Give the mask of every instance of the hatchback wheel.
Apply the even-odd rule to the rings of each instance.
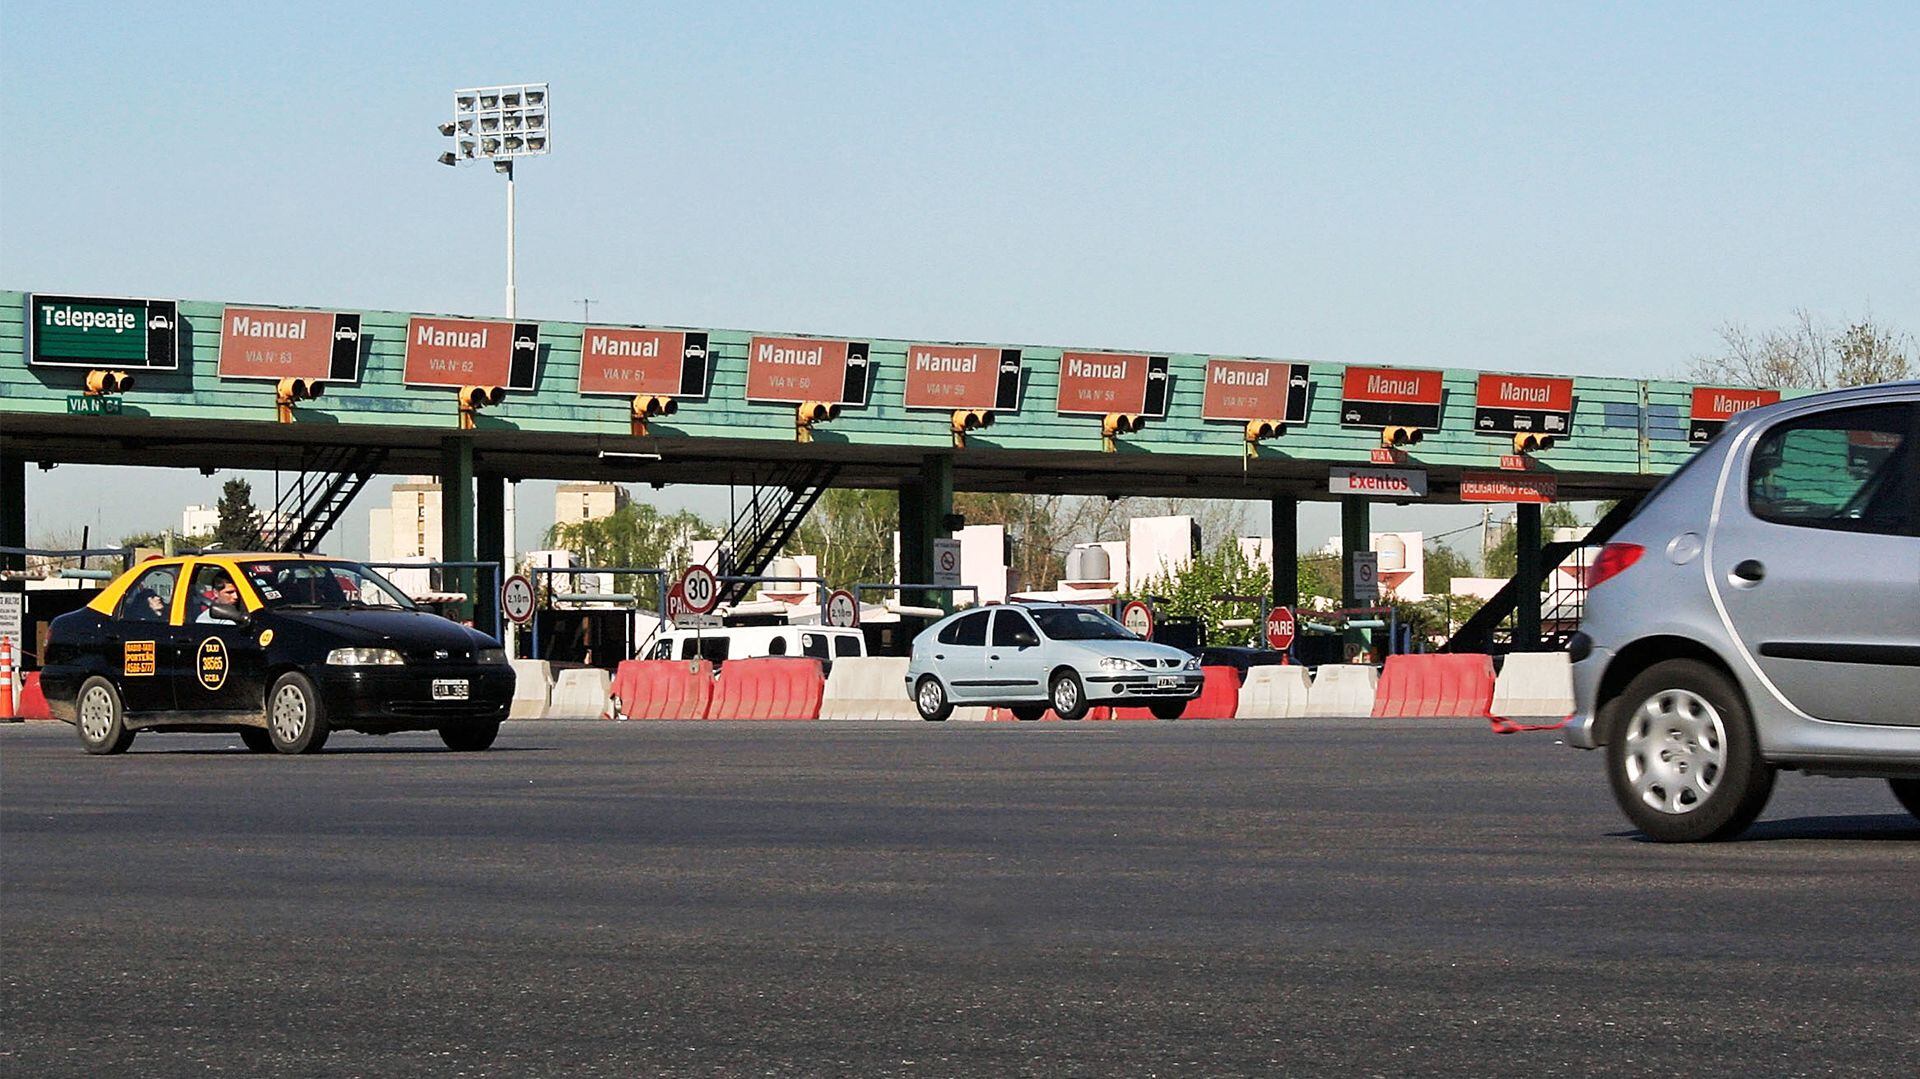
[[[945,721],[952,713],[953,707],[940,683],[934,676],[926,675],[916,684],[914,698],[916,707],[920,715],[924,720],[936,722]]]
[[[274,748],[283,754],[304,754],[321,752],[331,732],[319,696],[310,680],[298,673],[289,673],[280,677],[269,692],[267,714],[269,735]]]
[[[1050,698],[1053,710],[1062,720],[1080,720],[1087,714],[1088,706],[1083,684],[1077,675],[1070,670],[1063,670],[1055,676],[1050,685]]]
[[[135,734],[125,728],[123,702],[116,688],[106,678],[94,677],[86,680],[76,697],[76,729],[85,752],[98,755],[122,753],[128,748]]]
[[[1915,817],[1920,818],[1920,778],[1891,778],[1888,782],[1897,800]]]
[[[1744,831],[1762,811],[1774,784],[1775,772],[1762,758],[1746,704],[1735,686],[1719,671],[1695,660],[1672,660],[1653,665],[1634,679],[1615,703],[1618,718],[1607,744],[1608,775],[1616,800],[1632,823],[1650,837],[1667,843],[1724,839]]]

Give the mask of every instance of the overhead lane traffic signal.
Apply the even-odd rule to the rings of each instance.
[[[499,386],[482,386],[469,385],[460,387],[458,400],[459,406],[459,426],[461,430],[472,430],[475,426],[475,416],[480,409],[500,404],[504,399],[504,389]]]
[[[647,395],[634,395],[631,404],[631,433],[635,436],[646,436],[650,434],[648,420],[657,416],[671,415],[677,412],[677,403],[671,395]]]
[[[89,370],[86,379],[86,395],[94,396],[118,394],[130,391],[134,384],[133,378],[124,371],[100,370]]]
[[[820,401],[803,401],[796,406],[796,441],[800,443],[810,443],[813,439],[813,428],[815,424],[830,421],[840,414],[839,404]]]
[[[1271,419],[1256,419],[1245,422],[1244,437],[1247,456],[1252,457],[1258,456],[1258,444],[1261,440],[1278,436],[1284,428],[1284,421]]]
[[[305,378],[280,378],[276,385],[276,404],[279,423],[294,423],[292,409],[295,403],[319,398],[324,391],[324,382]]]
[[[1117,436],[1137,432],[1143,428],[1145,419],[1142,415],[1129,413],[1108,413],[1103,417],[1102,430],[1103,451],[1117,452]]]
[[[993,411],[980,409],[957,409],[951,413],[951,428],[954,448],[964,448],[966,432],[991,426],[993,422]]]
[[[1545,433],[1517,433],[1512,436],[1512,442],[1514,454],[1523,455],[1548,449],[1552,447],[1556,440],[1554,436]]]

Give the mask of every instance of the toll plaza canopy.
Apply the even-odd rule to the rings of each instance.
[[[1137,350],[943,342],[677,327],[627,327],[212,302],[53,295],[0,291],[0,453],[15,460],[215,468],[300,468],[313,446],[377,447],[385,473],[440,473],[450,442],[462,443],[476,472],[506,477],[705,483],[762,483],[796,461],[836,465],[833,486],[898,488],[926,482],[930,460],[947,490],[1328,500],[1342,494],[1443,502],[1610,498],[1646,488],[1679,465],[1734,409],[1781,396],[1661,381],[1441,370]],[[1523,456],[1515,444],[1529,435],[1552,442]],[[1353,477],[1350,468],[1391,470],[1401,478]],[[321,383],[323,395],[308,400],[294,378]],[[113,372],[132,378],[131,388],[113,393]]]

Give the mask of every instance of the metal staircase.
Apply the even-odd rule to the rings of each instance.
[[[776,470],[766,481],[753,487],[745,505],[739,508],[717,549],[722,565],[714,567],[721,576],[754,576],[762,573],[797,530],[805,516],[822,495],[840,469],[835,463],[795,462]],[[722,582],[720,601],[728,605],[742,600],[751,586],[749,582]]]
[[[1584,606],[1585,585],[1556,586],[1542,597],[1540,641],[1513,641],[1506,623],[1517,607],[1522,588],[1530,588],[1539,593],[1543,585],[1567,559],[1586,547],[1604,544],[1625,524],[1641,500],[1637,495],[1622,500],[1590,528],[1580,541],[1543,543],[1539,578],[1524,580],[1517,574],[1456,631],[1440,651],[1449,652],[1478,652],[1554,650],[1563,647],[1575,629]]]
[[[315,550],[353,500],[371,479],[387,455],[386,449],[358,446],[324,446],[302,451],[301,470],[290,487],[284,489],[272,513],[265,518],[255,540],[259,549],[307,553]]]

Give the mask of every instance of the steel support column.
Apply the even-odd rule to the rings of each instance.
[[[24,458],[13,454],[0,454],[0,546],[26,547],[26,462]],[[25,555],[0,555],[0,569],[25,570]]]
[[[1355,554],[1370,551],[1370,504],[1366,499],[1356,496],[1342,496],[1341,503],[1342,550],[1340,592],[1343,606],[1349,608],[1361,606],[1353,586],[1353,567]]]
[[[900,514],[900,582],[930,582],[934,573],[933,540],[948,536],[945,519],[953,512],[953,460],[951,455],[934,455],[924,459],[917,477],[901,486],[899,498]],[[913,605],[949,605],[951,597],[944,595],[928,596],[917,592],[911,595],[902,594],[901,602]]]
[[[443,561],[473,561],[475,554],[474,460],[472,440],[464,438],[447,438],[441,442],[441,466],[439,478],[441,490],[441,557]],[[471,570],[443,571],[443,587],[472,594],[474,575]],[[457,613],[462,619],[473,619],[475,605],[470,601],[459,605]]]
[[[499,599],[498,588],[512,568],[507,564],[506,541],[505,478],[497,474],[482,473],[476,476],[475,512],[476,560],[498,562],[502,567],[501,573],[491,580],[482,572],[475,576],[475,625],[490,634],[496,621]]]
[[[1271,598],[1274,606],[1298,607],[1299,599],[1298,512],[1298,500],[1289,498],[1274,498],[1271,503],[1272,536],[1272,575]]]
[[[1539,504],[1522,503],[1516,506],[1515,530],[1516,548],[1516,579],[1519,583],[1516,601],[1512,644],[1516,651],[1534,650],[1539,646],[1541,625],[1541,582],[1544,575],[1542,539],[1542,513]]]

